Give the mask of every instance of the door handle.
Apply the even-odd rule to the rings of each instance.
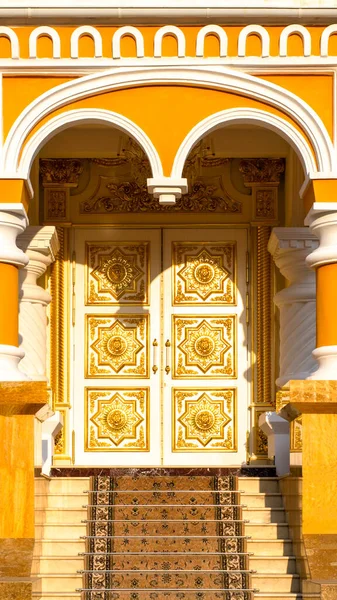
[[[153,348],[153,363],[152,370],[154,374],[156,374],[158,370],[157,362],[158,344],[157,340],[155,338],[152,344]]]
[[[166,364],[165,371],[168,375],[170,373],[171,369],[171,344],[169,340],[167,340],[165,344],[166,354]]]

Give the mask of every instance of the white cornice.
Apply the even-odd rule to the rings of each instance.
[[[337,20],[337,0],[257,0],[253,2],[249,0],[159,0],[135,0],[131,2],[127,0],[78,0],[8,0],[2,0],[0,11],[0,21],[13,24],[52,23],[96,22],[121,24],[126,23],[150,23],[155,24],[168,22],[192,24],[210,22],[243,23],[247,24],[251,21],[268,24],[302,22],[306,24],[328,24]]]

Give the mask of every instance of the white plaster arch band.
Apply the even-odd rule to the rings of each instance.
[[[118,29],[114,34],[112,40],[112,55],[115,60],[121,58],[121,41],[122,37],[127,36],[131,36],[135,40],[136,44],[136,52],[137,58],[143,58],[145,54],[144,49],[144,39],[142,33],[136,28],[132,26],[125,26]]]
[[[39,37],[43,36],[47,36],[52,40],[53,46],[53,58],[61,58],[61,46],[60,37],[58,33],[54,28],[47,26],[40,26],[32,31],[29,38],[29,58],[37,58],[37,41]]]
[[[172,169],[171,177],[181,177],[187,157],[193,148],[203,136],[210,134],[214,130],[238,123],[241,124],[252,124],[261,126],[275,132],[288,142],[292,146],[299,157],[306,174],[316,170],[315,158],[308,144],[304,138],[294,126],[278,116],[259,109],[249,108],[235,108],[218,112],[211,115],[200,122],[191,130],[182,143],[177,152]]]
[[[76,28],[72,33],[70,42],[71,48],[71,58],[79,58],[79,38],[85,35],[89,36],[93,39],[94,43],[94,50],[95,58],[100,58],[103,56],[102,45],[102,39],[100,34],[97,29],[91,26],[87,25]]]
[[[81,109],[77,110],[71,110],[60,114],[49,121],[34,134],[25,147],[18,168],[18,172],[19,176],[25,179],[29,179],[30,170],[33,161],[40,148],[51,138],[56,134],[67,128],[84,123],[98,123],[117,128],[129,135],[138,142],[144,151],[150,163],[152,173],[152,177],[161,177],[163,174],[162,164],[156,149],[149,138],[141,128],[133,122],[120,114],[111,111],[99,109]]]
[[[320,177],[337,178],[337,160],[332,142],[322,121],[315,111],[303,100],[291,92],[277,85],[242,72],[222,67],[158,67],[147,68],[126,67],[99,72],[72,80],[49,90],[37,98],[23,110],[12,126],[6,139],[3,149],[0,177],[10,177],[17,172],[19,157],[27,137],[40,121],[56,110],[74,101],[96,94],[122,89],[147,85],[185,85],[227,91],[256,99],[275,107],[293,120],[302,130],[312,146],[317,164],[311,174],[320,173]]]
[[[328,57],[329,53],[328,49],[330,36],[337,33],[337,25],[335,24],[329,25],[331,26],[326,27],[322,33],[320,43],[320,53],[321,57],[325,58]]]
[[[203,57],[204,53],[205,39],[207,35],[213,35],[217,37],[219,41],[220,50],[219,57],[226,57],[228,50],[228,37],[226,31],[218,25],[208,25],[199,30],[196,41],[196,57]]]
[[[20,55],[19,42],[17,34],[10,28],[5,26],[0,26],[0,37],[6,37],[10,40],[11,46],[11,58],[14,59],[19,59]]]
[[[308,30],[303,26],[294,24],[286,27],[282,30],[279,41],[279,57],[287,57],[288,49],[288,39],[290,35],[295,34],[299,35],[302,39],[303,43],[303,53],[304,57],[311,56],[311,36]]]
[[[154,40],[154,57],[158,58],[162,57],[162,44],[164,36],[169,35],[175,37],[177,41],[178,51],[178,57],[181,58],[185,57],[186,51],[186,42],[184,34],[181,29],[175,26],[168,25],[161,28],[155,33]]]
[[[268,31],[263,27],[259,25],[248,25],[241,30],[239,34],[238,41],[238,57],[246,57],[247,36],[254,34],[259,36],[261,40],[261,54],[262,58],[266,58],[270,56],[270,37]]]

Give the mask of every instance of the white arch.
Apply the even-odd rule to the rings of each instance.
[[[337,33],[337,25],[333,24],[327,27],[326,27],[322,33],[320,43],[320,53],[321,57],[328,57],[328,48],[330,36],[336,33]]]
[[[131,36],[135,40],[136,44],[136,50],[137,58],[143,58],[145,54],[144,49],[144,39],[142,33],[136,28],[132,26],[125,26],[118,29],[114,34],[112,40],[112,56],[117,59],[121,58],[121,38],[125,36]]]
[[[202,137],[209,134],[213,131],[228,125],[232,125],[236,123],[245,124],[252,124],[259,125],[277,133],[287,141],[294,149],[298,155],[302,163],[305,173],[309,173],[315,171],[316,167],[314,156],[311,152],[305,139],[294,126],[277,116],[259,109],[249,108],[235,108],[218,112],[206,118],[197,124],[188,134],[180,146],[176,155],[172,169],[171,177],[181,177],[187,157],[192,149]]]
[[[238,39],[238,57],[246,57],[246,51],[247,37],[252,34],[258,35],[261,39],[261,56],[264,58],[269,57],[270,53],[270,37],[268,31],[263,27],[259,25],[248,25],[241,30]]]
[[[87,25],[88,26],[81,26],[74,30],[71,36],[71,58],[78,58],[79,54],[79,38],[84,35],[87,35],[93,38],[94,42],[94,49],[95,58],[100,58],[103,56],[102,47],[102,39],[100,34],[97,29],[91,26]]]
[[[60,37],[58,33],[54,28],[47,26],[40,26],[32,31],[29,38],[29,58],[37,58],[37,39],[41,36],[47,36],[52,39],[53,47],[53,58],[61,58],[61,50]]]
[[[144,85],[184,85],[189,84],[193,86],[227,91],[253,98],[276,108],[292,119],[301,129],[308,140],[307,152],[315,156],[317,165],[314,158],[310,166],[312,174],[319,173],[331,178],[337,178],[337,161],[333,145],[323,122],[314,110],[303,100],[291,92],[272,83],[245,73],[222,67],[180,67],[129,67],[118,70],[114,69],[85,76],[57,86],[41,95],[25,108],[13,124],[4,144],[0,177],[10,177],[17,172],[19,165],[19,158],[26,140],[29,135],[39,122],[50,114],[73,101],[104,92]],[[268,111],[263,111],[264,115],[269,116]],[[284,127],[288,126],[284,120]]]
[[[11,58],[14,59],[19,59],[20,57],[19,42],[17,34],[11,29],[8,27],[4,26],[0,26],[0,37],[6,37],[10,40],[11,44]]]
[[[151,167],[153,177],[158,177],[163,175],[161,161],[157,152],[151,141],[142,129],[130,120],[122,115],[111,111],[100,109],[78,109],[65,112],[58,115],[46,123],[34,134],[25,147],[20,160],[19,171],[24,179],[29,177],[31,165],[40,148],[52,137],[57,133],[74,125],[77,126],[82,123],[103,123],[117,128],[125,132],[136,140],[143,149],[149,160]]]
[[[223,28],[218,25],[208,25],[200,29],[197,35],[196,44],[196,57],[204,57],[204,49],[205,39],[207,35],[211,34],[215,35],[218,39],[220,44],[220,57],[226,57],[228,48],[228,38],[227,34]]]
[[[154,40],[154,57],[158,58],[162,56],[162,40],[165,35],[170,35],[174,36],[177,40],[178,50],[178,57],[180,58],[185,57],[186,49],[186,42],[184,34],[178,27],[171,25],[166,26],[162,27],[155,33]]]
[[[295,25],[290,25],[284,28],[281,33],[279,43],[279,57],[286,57],[287,53],[288,39],[290,35],[295,34],[299,34],[303,41],[303,55],[306,57],[311,55],[311,36],[308,30],[304,26],[293,24]]]

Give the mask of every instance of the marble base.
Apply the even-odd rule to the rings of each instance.
[[[312,580],[318,583],[325,581],[329,581],[337,587],[337,534],[304,534],[303,536],[306,553]],[[330,596],[336,600],[337,596]]]
[[[192,476],[212,476],[231,475],[243,477],[276,477],[276,471],[274,466],[260,466],[256,467],[244,466],[236,467],[163,467],[135,467],[109,468],[105,467],[101,468],[87,467],[72,467],[52,468],[50,477],[86,477],[102,475],[113,476],[121,476],[123,475],[136,476],[146,475],[151,476],[173,476],[177,475]],[[41,469],[35,469],[35,476],[41,476]]]
[[[0,580],[0,596],[1,600],[32,600],[32,581],[28,580],[23,581],[21,580]]]
[[[31,538],[0,538],[0,579],[18,577],[30,577],[34,546],[35,539]],[[0,598],[2,598],[1,593]]]

